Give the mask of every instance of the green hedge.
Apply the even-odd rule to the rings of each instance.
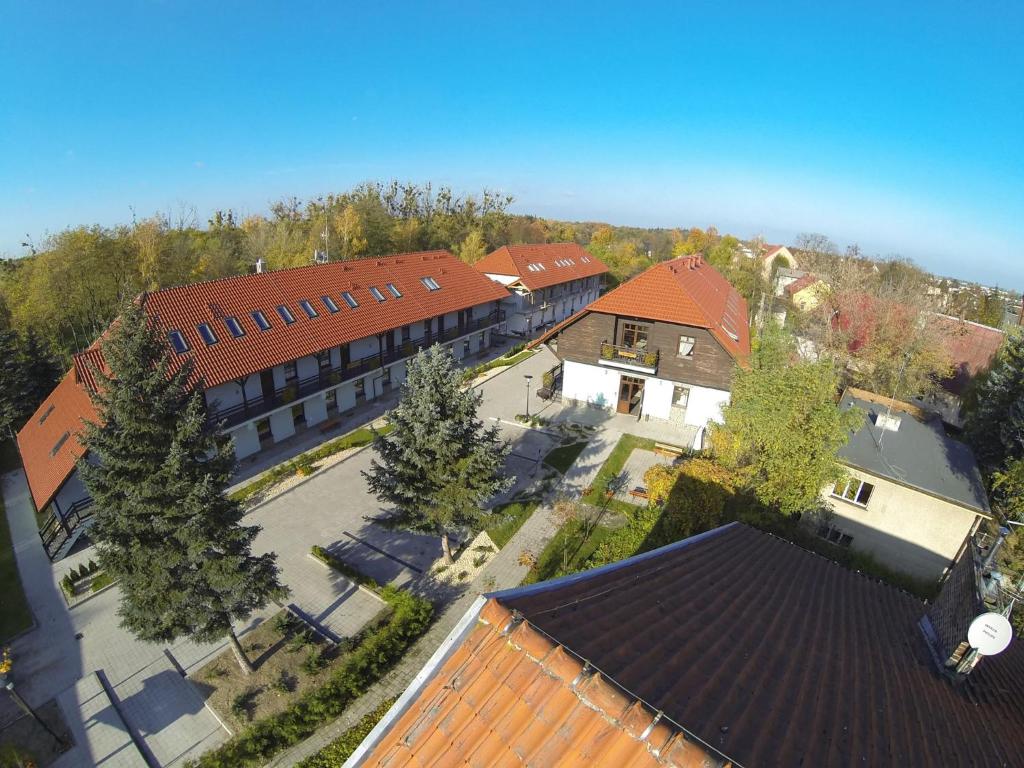
[[[522,349],[522,345],[518,345],[504,355],[489,362],[466,370],[463,375],[463,381],[468,382],[487,371],[499,367],[511,366],[529,358],[535,354],[535,350],[526,350]]]
[[[427,630],[433,618],[433,607],[430,602],[386,585],[379,592],[393,610],[386,624],[368,635],[360,645],[353,650],[322,686],[307,693],[283,712],[259,721],[218,748],[188,764],[200,768],[235,768],[262,765],[274,755],[306,738],[327,722],[335,719],[399,660],[411,644]]]
[[[257,479],[230,494],[231,499],[243,502],[301,471],[304,475],[311,471],[313,463],[350,448],[361,447],[372,443],[376,435],[387,435],[393,427],[388,424],[376,430],[364,427],[323,444],[317,448],[301,454],[290,461],[277,466],[268,471]]]
[[[385,701],[374,710],[366,715],[355,725],[335,740],[315,754],[297,764],[297,768],[340,768],[389,710],[396,700],[390,699]]]
[[[311,550],[311,554],[322,562],[339,572],[351,581],[366,587],[380,594],[383,588],[376,580],[344,562],[319,545],[314,545]]]

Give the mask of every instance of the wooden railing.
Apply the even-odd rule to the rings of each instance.
[[[213,422],[222,423],[224,427],[230,427],[263,415],[275,409],[315,393],[365,374],[397,361],[411,357],[421,349],[429,347],[436,343],[444,343],[473,332],[493,325],[500,321],[502,313],[495,311],[487,315],[436,333],[429,333],[417,338],[407,340],[392,349],[370,355],[350,362],[346,365],[322,369],[314,376],[292,381],[268,395],[263,395],[226,408],[208,409],[208,419]]]
[[[612,364],[617,363],[639,367],[656,371],[658,366],[660,352],[656,349],[632,347],[611,344],[606,341],[601,343],[600,354],[601,360]]]
[[[61,517],[52,512],[40,527],[39,534],[45,551],[50,559],[54,559],[59,553],[61,548],[74,534],[76,529],[93,516],[92,499],[87,497],[71,504]]]

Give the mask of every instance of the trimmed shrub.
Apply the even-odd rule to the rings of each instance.
[[[325,723],[338,717],[350,703],[363,693],[399,660],[407,649],[430,625],[433,615],[433,605],[427,601],[385,585],[380,594],[391,606],[392,612],[385,624],[366,636],[362,643],[332,672],[324,684],[304,695],[284,711],[257,722],[218,748],[207,753],[189,764],[201,768],[244,768],[264,765],[270,757],[304,739]]]
[[[355,725],[330,744],[315,754],[298,763],[297,768],[338,768],[349,758],[379,721],[383,718],[394,704],[395,699],[390,699],[383,702],[374,710],[366,715]]]

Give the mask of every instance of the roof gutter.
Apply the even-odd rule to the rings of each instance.
[[[437,672],[476,626],[479,615],[488,598],[480,594],[395,703],[344,763],[342,768],[357,768],[407,710],[411,702],[417,698],[422,690],[433,678]]]

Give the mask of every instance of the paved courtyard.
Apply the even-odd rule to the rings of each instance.
[[[39,626],[16,641],[13,650],[18,662],[19,690],[35,705],[57,696],[76,734],[88,739],[92,753],[82,743],[59,761],[60,768],[93,765],[132,765],[144,758],[152,765],[177,765],[229,737],[186,678],[223,649],[225,644],[198,645],[187,641],[165,646],[140,643],[119,628],[116,613],[119,595],[115,586],[68,611],[56,583],[76,560],[65,560],[52,567],[41,551],[23,474],[19,471],[5,476],[3,489],[22,577]],[[391,529],[380,522],[388,513],[369,492],[362,472],[369,468],[373,450],[364,450],[251,509],[245,522],[262,526],[254,549],[276,552],[292,606],[337,639],[353,634],[381,608],[377,600],[309,556],[312,545],[324,546],[380,581],[413,586],[442,553],[437,537]],[[530,410],[553,422],[545,431],[528,429],[515,422],[515,415],[524,411],[527,373],[535,385],[558,360],[544,349],[518,366],[492,374],[479,388],[482,394],[481,418],[496,425],[512,446],[507,468],[518,480],[507,496],[541,481],[549,471],[540,463],[544,455],[561,441],[556,425],[570,420],[596,426],[586,449],[554,492],[577,494],[590,482],[623,431],[663,439],[666,424],[647,430],[648,423],[595,410],[541,401],[531,392]],[[541,508],[477,578],[474,589],[514,586],[527,570],[517,562],[520,551],[539,552],[556,529],[546,506]],[[276,606],[254,616],[242,632],[271,616]],[[0,720],[11,715],[8,701],[0,702]],[[463,588],[459,604],[472,597],[473,589]],[[89,559],[88,549],[74,559]]]

